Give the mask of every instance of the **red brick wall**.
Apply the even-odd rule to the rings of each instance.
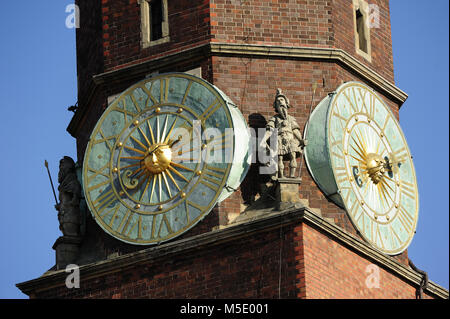
[[[304,260],[299,275],[304,282],[302,286],[306,287],[306,292],[302,295],[309,299],[326,298],[365,298],[369,299],[373,298],[378,299],[383,298],[387,299],[391,298],[414,299],[416,292],[415,288],[403,280],[393,275],[380,265],[376,265],[379,270],[379,288],[369,288],[366,284],[367,278],[375,273],[368,266],[373,264],[370,260],[363,258],[356,253],[337,242],[331,239],[312,227],[302,223],[296,230],[297,235],[301,240],[300,258]]]
[[[234,1],[224,0],[211,0],[211,32],[215,42],[242,43],[274,45],[330,47],[333,42],[333,37],[331,19],[331,1],[301,0],[279,0],[275,1],[255,0],[238,0]]]
[[[80,272],[80,289],[68,289],[64,286],[37,293],[36,298],[95,298],[226,298],[230,299],[239,298],[278,298],[280,265],[280,248],[282,252],[280,298],[295,298],[297,293],[295,287],[295,267],[294,244],[292,228],[286,228],[282,233],[283,242],[280,247],[280,230],[261,233],[250,238],[239,239],[227,244],[187,253],[166,259],[158,259],[153,263],[146,263],[115,273],[94,278],[83,278],[83,271]]]
[[[76,43],[77,65],[78,87],[78,100],[80,101],[84,100],[90,85],[92,85],[92,76],[99,73],[102,73],[104,69],[102,35],[102,25],[101,0],[76,0],[75,3],[79,6],[80,12],[80,28],[76,28]]]
[[[60,287],[42,287],[34,294],[34,298],[224,298],[346,298],[415,298],[415,288],[378,264],[380,277],[379,288],[367,288],[366,283],[368,275],[367,268],[372,262],[314,228],[304,223],[295,223],[281,228],[276,228],[218,245],[181,253],[167,257],[155,257],[136,265],[118,269],[114,272],[109,271],[104,274],[87,277],[81,268],[80,275],[80,289],[67,289],[62,279]]]
[[[209,25],[210,17],[208,0],[186,0],[168,1],[168,13],[170,42],[160,44],[143,49],[141,45],[141,28],[140,7],[136,0],[102,0],[103,24],[103,39],[105,71],[116,69],[132,64],[141,62],[185,48],[191,47],[206,42],[210,39],[210,30]]]
[[[394,84],[392,43],[389,4],[389,0],[375,0],[365,1],[369,4],[377,5],[379,9],[379,27],[370,29],[371,53],[372,60],[371,63],[356,52],[353,16],[353,7],[352,0],[335,0],[332,4],[332,21],[335,41],[333,47],[342,49],[375,71]]]
[[[367,1],[371,4],[377,5],[379,9],[379,27],[370,29],[371,37],[372,62],[368,62],[365,58],[356,53],[352,0],[339,0],[335,1],[325,0],[279,0],[275,1],[253,0],[238,0],[234,1],[222,0],[211,0],[211,33],[213,37],[212,41],[217,42],[276,45],[299,47],[330,47],[343,49],[390,81],[394,82],[392,47],[389,8],[388,0],[379,0]]]

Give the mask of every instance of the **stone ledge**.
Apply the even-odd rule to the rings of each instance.
[[[318,229],[327,235],[359,254],[379,264],[384,268],[415,286],[419,286],[421,281],[421,275],[411,269],[374,249],[366,243],[362,242],[343,230],[322,218],[306,208],[288,210],[281,212],[271,212],[266,215],[260,215],[222,229],[218,229],[213,231],[188,238],[163,244],[137,252],[90,264],[80,266],[80,275],[83,280],[94,278],[108,274],[115,273],[142,263],[151,263],[161,258],[165,258],[179,254],[185,254],[190,251],[196,251],[221,244],[258,233],[285,226],[297,222],[303,222]],[[15,285],[24,293],[29,295],[55,287],[64,286],[67,273],[63,270],[46,272],[42,277]],[[449,291],[430,280],[428,286],[424,292],[439,298],[449,299]]]

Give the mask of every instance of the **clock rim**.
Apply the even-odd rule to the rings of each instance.
[[[219,188],[221,190],[216,192],[214,197],[205,210],[200,213],[195,220],[190,222],[184,227],[159,241],[141,242],[130,241],[119,234],[113,233],[104,225],[100,217],[93,212],[87,199],[90,198],[86,193],[85,186],[85,180],[84,176],[86,175],[88,156],[92,138],[107,116],[112,110],[113,106],[118,104],[123,97],[132,93],[135,88],[141,84],[156,80],[160,78],[175,76],[188,79],[207,87],[209,91],[215,95],[220,100],[223,105],[228,122],[233,129],[234,127],[233,118],[229,109],[229,101],[226,100],[227,96],[219,89],[214,85],[203,79],[190,74],[179,72],[168,72],[155,75],[136,82],[124,90],[112,101],[107,106],[96,123],[90,135],[83,158],[82,174],[81,174],[83,194],[86,201],[87,208],[96,222],[97,225],[101,227],[104,232],[113,238],[123,242],[127,244],[141,246],[150,246],[159,244],[173,239],[183,234],[192,229],[207,216],[211,213],[228,181],[233,164],[233,161],[227,164],[225,173]],[[236,143],[234,135],[233,138],[232,152],[235,153]],[[198,180],[193,186],[193,188],[197,186],[199,182]],[[205,162],[206,161],[202,161],[202,168]],[[161,105],[161,102],[155,105]],[[201,124],[203,130],[203,121]],[[161,214],[167,213],[163,211]],[[111,176],[111,169],[109,173]],[[194,113],[192,114],[199,115]]]
[[[333,105],[337,99],[338,95],[348,87],[355,86],[362,87],[377,98],[381,105],[387,110],[395,124],[402,137],[403,143],[410,156],[411,154],[410,149],[405,136],[399,122],[390,108],[380,96],[370,87],[363,83],[356,81],[350,81],[341,85],[335,90],[335,94],[331,97],[327,112],[326,121],[326,144],[333,175],[336,176],[335,165],[333,164],[330,143],[330,125],[332,114]],[[367,238],[367,237],[354,220],[352,215],[348,211],[346,203],[340,194],[341,194],[341,185],[337,181],[336,177],[334,178],[338,190],[339,196],[344,204],[347,215],[355,228],[364,239],[367,242],[372,246],[384,253],[390,255],[397,255],[403,253],[408,248],[414,237],[417,228],[419,215],[419,193],[416,173],[412,158],[409,159],[411,166],[411,171],[414,178],[416,193],[416,208],[414,214],[414,224],[410,231],[408,238],[402,246],[395,250],[387,250],[380,247]]]

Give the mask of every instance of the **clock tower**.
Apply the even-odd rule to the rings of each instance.
[[[33,298],[350,298],[448,298],[448,291],[433,282],[409,260],[407,251],[418,221],[418,193],[413,164],[405,138],[398,123],[400,109],[408,95],[395,85],[388,0],[285,0],[179,0],[76,0],[80,15],[80,27],[77,32],[78,107],[66,130],[76,139],[78,179],[83,190],[80,203],[80,231],[75,240],[58,239],[54,247],[58,258],[55,266],[39,278],[18,284],[22,291]],[[291,121],[304,141],[289,164],[296,178],[277,178],[265,172],[264,152],[258,152],[258,146],[266,131],[272,129],[271,119],[277,109],[276,99],[282,91]],[[70,289],[65,284],[67,263],[77,265],[80,271],[80,288]],[[226,155],[219,161],[207,161],[219,150]],[[64,255],[61,242],[72,247],[71,254]],[[195,157],[199,160],[188,164],[184,156]],[[194,143],[197,126],[201,137]],[[204,131],[215,133],[205,137]]]

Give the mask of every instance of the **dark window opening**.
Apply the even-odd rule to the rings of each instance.
[[[162,38],[162,24],[164,20],[163,17],[163,9],[162,0],[155,0],[150,3],[151,18],[150,16],[151,26],[151,41],[154,41]]]
[[[365,52],[366,53],[368,53],[367,40],[364,27],[365,25],[365,20],[363,15],[359,9],[357,10],[356,11],[356,29],[358,34],[359,44],[358,42],[359,48],[359,49]]]

